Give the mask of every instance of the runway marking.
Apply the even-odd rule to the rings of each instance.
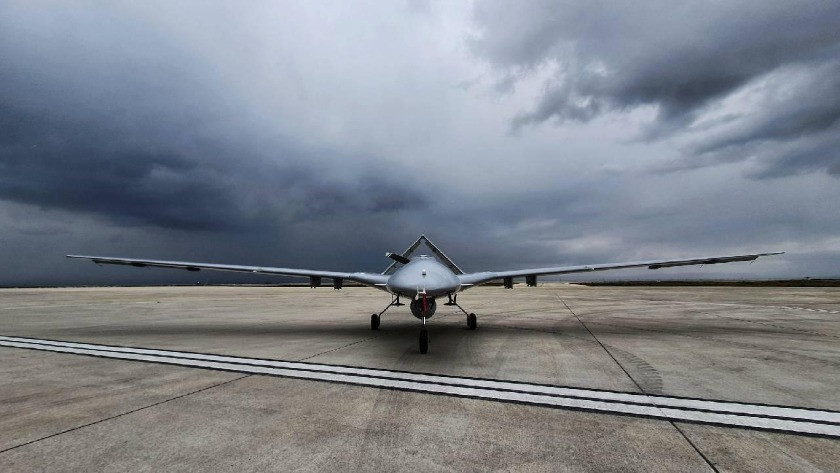
[[[379,388],[534,405],[553,408],[572,409],[659,419],[840,438],[840,412],[826,410],[630,393],[519,382],[332,365],[153,349],[114,346],[5,336],[0,336],[0,346],[136,361],[273,376],[340,383]]]

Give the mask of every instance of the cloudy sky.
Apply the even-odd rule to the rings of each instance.
[[[71,253],[380,272],[387,264],[383,252],[403,249],[424,231],[467,271],[785,250],[788,254],[747,264],[656,271],[656,277],[767,277],[840,276],[840,3],[813,1],[602,2],[593,0],[436,2],[419,1],[291,2],[152,1],[132,2],[10,0],[0,3],[0,284],[130,283],[262,280],[227,275],[110,267],[63,259]]]

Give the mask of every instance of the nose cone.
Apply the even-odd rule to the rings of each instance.
[[[455,292],[459,289],[460,285],[459,280],[449,270],[443,271],[436,267],[429,267],[425,268],[417,265],[410,265],[402,268],[392,275],[387,284],[388,289],[393,293],[397,293],[405,296],[414,297],[419,293],[425,292],[428,296],[433,297]]]

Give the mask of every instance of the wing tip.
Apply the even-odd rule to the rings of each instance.
[[[756,259],[759,257],[782,255],[786,253],[785,251],[774,251],[776,252],[760,253],[754,255]]]

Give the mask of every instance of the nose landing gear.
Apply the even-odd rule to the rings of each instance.
[[[425,321],[425,317],[423,320],[423,325],[420,332],[419,337],[419,349],[421,354],[426,354],[428,351],[428,332],[426,328]]]
[[[426,354],[428,351],[428,332],[426,326],[426,321],[427,317],[432,315],[429,310],[429,306],[426,293],[424,292],[417,295],[422,295],[422,302],[420,314],[422,318],[422,327],[419,336],[419,350],[421,354]]]

